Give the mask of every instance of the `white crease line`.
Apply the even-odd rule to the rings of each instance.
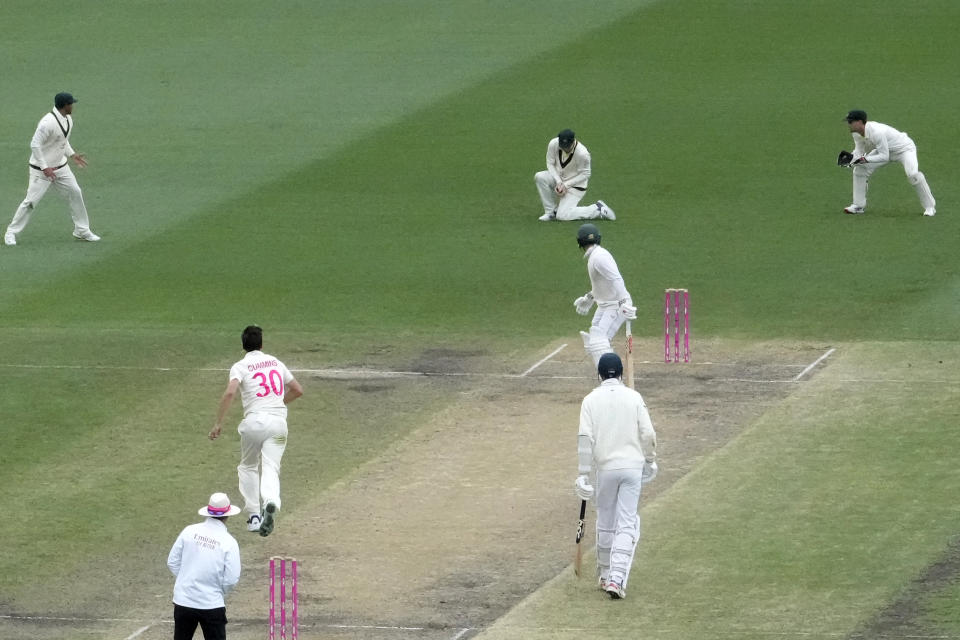
[[[470,628],[462,628],[456,635],[451,638],[451,640],[458,640],[471,630]]]
[[[519,376],[522,377],[526,377],[530,373],[549,360],[565,348],[568,345],[565,343],[559,347],[547,356],[542,359],[529,368]]]
[[[134,633],[128,636],[125,640],[132,640],[136,638],[149,629],[150,629],[150,625],[147,625],[134,632]]]
[[[837,350],[835,348],[831,348],[812,363],[810,364],[797,375],[794,379],[794,381],[798,381],[810,371]]]

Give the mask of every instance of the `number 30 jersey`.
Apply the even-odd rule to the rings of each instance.
[[[229,380],[239,380],[244,416],[256,412],[264,412],[286,416],[287,408],[283,401],[286,384],[295,378],[283,363],[273,356],[257,351],[253,351],[246,354],[244,358],[231,367]]]

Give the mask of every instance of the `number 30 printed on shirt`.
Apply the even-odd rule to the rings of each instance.
[[[271,369],[267,375],[261,371],[254,374],[253,378],[258,381],[261,388],[256,395],[259,397],[265,397],[272,394],[282,398],[284,394],[283,380],[279,371],[275,369]]]

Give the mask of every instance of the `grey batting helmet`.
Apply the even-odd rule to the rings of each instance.
[[[582,248],[592,244],[601,244],[601,235],[598,228],[594,225],[590,223],[585,223],[579,227],[577,234],[577,239],[578,245]]]
[[[609,352],[601,355],[598,364],[598,374],[600,378],[604,380],[612,378],[620,378],[623,374],[623,365],[621,360],[617,353]]]

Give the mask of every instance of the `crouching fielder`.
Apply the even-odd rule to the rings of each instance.
[[[642,395],[622,384],[623,365],[616,353],[607,353],[600,358],[598,373],[601,383],[582,402],[578,440],[578,476],[575,483],[575,493],[583,500],[590,500],[595,493],[589,477],[592,467],[596,467],[596,506],[597,566],[600,588],[614,599],[624,598],[629,574],[640,533],[640,519],[638,508],[642,484],[653,480],[657,473],[656,452],[656,436]]]
[[[587,261],[587,270],[591,285],[591,291],[573,301],[577,314],[584,315],[588,314],[593,305],[597,304],[589,332],[580,331],[585,350],[593,361],[593,367],[598,366],[601,355],[613,351],[611,341],[625,321],[636,319],[636,311],[613,256],[605,249],[600,246],[601,234],[595,225],[588,223],[580,226],[577,235],[577,241]]]
[[[916,144],[908,135],[888,125],[873,121],[868,121],[866,112],[862,110],[853,110],[848,112],[846,120],[854,142],[853,155],[855,159],[851,164],[853,171],[853,203],[844,209],[845,214],[859,214],[865,212],[869,179],[878,168],[892,162],[900,162],[908,180],[915,189],[922,206],[924,207],[923,216],[931,217],[936,214],[936,202],[924,175],[919,169]]]

